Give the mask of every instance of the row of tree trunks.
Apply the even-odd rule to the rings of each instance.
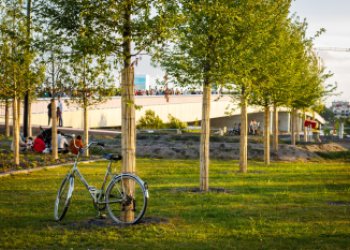
[[[210,152],[209,147],[210,149],[210,112],[211,90],[211,86],[209,81],[205,81],[203,89],[202,104],[202,116],[201,127],[200,150],[200,191],[209,191],[209,166],[210,158],[209,156]]]

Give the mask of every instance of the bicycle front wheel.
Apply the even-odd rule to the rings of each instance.
[[[57,196],[55,202],[54,213],[54,217],[56,221],[61,221],[64,217],[68,209],[72,195],[74,188],[74,176],[70,174],[66,176],[66,177],[62,182],[62,183],[58,191]]]
[[[108,212],[110,216],[115,222],[123,224],[134,224],[138,222],[143,216],[146,210],[148,196],[148,192],[143,181],[136,177],[131,175],[121,175],[112,180],[107,188],[106,195],[106,203]]]

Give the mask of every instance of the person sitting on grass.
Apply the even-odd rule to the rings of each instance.
[[[80,148],[84,148],[83,147],[82,137],[79,135],[74,139],[72,139],[69,146],[70,150],[73,154],[78,154]]]
[[[22,135],[20,135],[19,138],[19,143],[18,141],[19,145],[18,143],[19,147],[19,151],[22,152],[26,151],[27,147],[27,144]],[[11,150],[14,151],[14,141],[12,141],[11,146]]]
[[[69,152],[68,146],[69,148],[68,142],[65,136],[62,135],[60,131],[57,131],[57,140],[58,152],[67,153]]]
[[[34,152],[42,153],[45,149],[46,147],[43,136],[41,134],[37,136],[33,142],[33,144],[32,148]]]

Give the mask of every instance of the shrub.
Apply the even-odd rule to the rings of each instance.
[[[188,127],[188,124],[185,122],[180,121],[178,118],[176,118],[170,114],[168,115],[169,123],[168,125],[167,123],[167,127],[173,129],[184,129]]]
[[[157,116],[153,110],[146,110],[145,115],[141,117],[139,121],[138,122],[137,128],[142,129],[159,129],[164,128],[164,124],[163,122],[158,115]]]

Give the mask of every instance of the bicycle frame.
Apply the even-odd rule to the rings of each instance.
[[[91,143],[84,147],[79,148],[75,145],[78,150],[73,166],[64,180],[63,180],[58,192],[55,203],[54,216],[57,221],[61,221],[65,215],[67,211],[74,188],[74,184],[75,176],[78,176],[81,181],[90,194],[95,208],[98,212],[98,217],[104,217],[103,211],[107,211],[114,222],[125,224],[132,224],[136,223],[142,218],[145,213],[149,196],[147,183],[136,175],[131,173],[117,173],[116,171],[112,173],[112,163],[120,160],[122,156],[117,156],[110,154],[103,155],[108,162],[106,171],[100,190],[90,185],[78,168],[79,156],[93,144],[103,147],[104,145],[100,143]],[[109,179],[109,183],[107,187],[107,179]],[[67,191],[68,184],[69,185],[68,194]]]
[[[106,172],[102,184],[101,189],[97,189],[96,187],[89,185],[89,184],[81,173],[78,168],[78,164],[79,156],[83,153],[83,149],[80,149],[75,160],[73,167],[71,170],[70,174],[74,176],[77,175],[85,187],[89,192],[95,204],[105,204],[104,199],[103,201],[104,195],[104,191],[108,177],[109,175],[113,176],[112,179],[117,175],[111,173],[111,167],[112,163],[111,160],[108,164]],[[86,147],[88,149],[90,145]]]

